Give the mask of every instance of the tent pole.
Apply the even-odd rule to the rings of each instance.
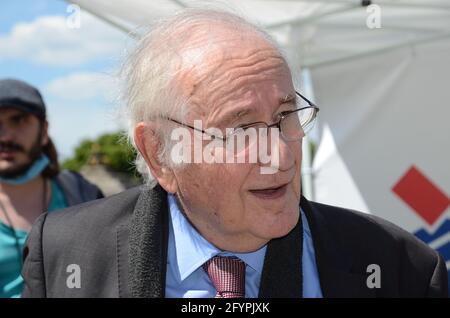
[[[385,30],[397,32],[420,32],[424,34],[438,34],[442,32],[441,30],[437,29],[424,28],[414,27],[409,26],[403,27],[396,25],[387,25],[383,23],[382,29]],[[323,27],[330,28],[346,30],[350,29],[353,30],[367,30],[367,26],[365,25],[346,24],[325,22],[321,22],[320,25],[321,29]],[[448,17],[450,21],[450,14]]]
[[[129,29],[123,25],[120,24],[110,19],[104,15],[101,15],[91,10],[85,6],[80,6],[82,10],[83,10],[105,22],[118,29],[124,32],[129,36],[135,39],[139,37],[138,34]],[[75,1],[67,0],[64,1],[71,3],[72,3],[76,5],[80,5]]]
[[[172,2],[176,4],[182,8],[186,8],[188,6],[185,4],[180,0],[169,0]]]
[[[302,189],[302,193],[306,198],[310,200],[314,200],[314,195],[313,170],[312,166],[313,158],[311,142],[310,138],[306,136],[303,141],[302,148],[302,164],[301,171]],[[304,67],[301,72],[302,84],[302,89],[306,97],[314,102],[314,97],[311,76],[309,70]]]
[[[400,1],[378,0],[372,0],[371,3],[385,7],[405,7],[421,9],[450,10],[450,6],[446,5],[432,4],[428,4],[427,2],[421,3],[412,3],[408,1]],[[362,0],[283,0],[285,1],[300,2],[313,3],[336,4],[343,4],[357,5],[361,6]]]
[[[406,47],[410,46],[413,47],[417,45],[437,41],[442,40],[450,37],[450,31],[437,35],[435,35],[416,40],[417,41],[408,41],[398,44],[390,46],[385,47],[371,51],[354,54],[339,58],[326,60],[317,62],[309,63],[306,62],[301,64],[310,69],[316,68],[346,61],[358,58],[361,58],[387,52],[397,49]]]
[[[277,23],[270,24],[264,25],[265,30],[266,29],[272,29],[281,27],[286,25],[297,26],[298,26],[313,22],[328,16],[346,12],[354,9],[361,8],[361,6],[359,5],[350,5],[348,6],[340,7],[337,9],[331,10],[304,18],[297,18],[284,21]]]

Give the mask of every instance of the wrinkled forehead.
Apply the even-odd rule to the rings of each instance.
[[[216,94],[226,93],[225,85],[230,90],[235,90],[242,87],[240,82],[247,77],[253,76],[256,85],[261,78],[271,78],[275,80],[292,83],[291,73],[285,60],[277,48],[261,35],[254,32],[240,33],[233,30],[220,28],[208,33],[202,33],[192,36],[191,40],[180,53],[181,62],[182,66],[176,80],[183,95],[188,98],[192,107],[208,104],[206,99]]]
[[[260,34],[253,30],[243,31],[239,31],[228,26],[218,26],[215,28],[201,28],[187,37],[180,51],[181,68],[185,71],[186,75],[191,75],[193,79],[201,80],[202,75],[207,74],[216,68],[230,60],[237,59],[247,60],[248,63],[252,63],[251,58],[258,58],[257,52],[269,54],[280,58],[284,63],[284,59],[276,47]]]

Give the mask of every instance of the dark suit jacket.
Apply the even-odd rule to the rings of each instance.
[[[167,254],[168,228],[168,215],[167,194],[160,186],[135,188],[105,199],[93,201],[66,209],[56,213],[42,215],[35,223],[27,241],[25,249],[23,274],[25,281],[24,297],[164,297]],[[440,255],[410,234],[390,223],[374,216],[312,202],[302,197],[301,206],[307,217],[313,238],[320,283],[324,297],[447,297],[447,268]],[[301,251],[301,226],[297,226],[287,237],[270,241],[267,248],[260,288],[260,297],[302,297]],[[369,288],[367,282],[372,272],[367,272],[369,264],[377,264],[381,271],[379,288]],[[80,269],[80,288],[68,288],[67,281],[73,271],[67,271],[69,264],[77,264]]]

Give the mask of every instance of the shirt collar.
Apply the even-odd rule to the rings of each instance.
[[[220,250],[205,239],[190,223],[181,211],[173,194],[168,194],[168,201],[171,220],[171,230],[173,235],[176,258],[178,269],[178,273],[182,282],[185,279],[212,257],[217,255],[238,257],[254,270],[261,274],[263,266],[266,249],[266,245],[254,252],[248,253],[233,253]]]

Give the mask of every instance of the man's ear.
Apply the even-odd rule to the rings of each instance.
[[[41,146],[45,146],[49,143],[48,128],[48,122],[45,120],[44,119],[41,123]]]
[[[154,177],[158,182],[167,192],[172,193],[177,192],[178,185],[172,169],[165,166],[159,161],[158,154],[162,145],[159,137],[156,131],[156,126],[154,122],[139,122],[134,129],[134,140],[138,150],[145,160],[148,167]]]

